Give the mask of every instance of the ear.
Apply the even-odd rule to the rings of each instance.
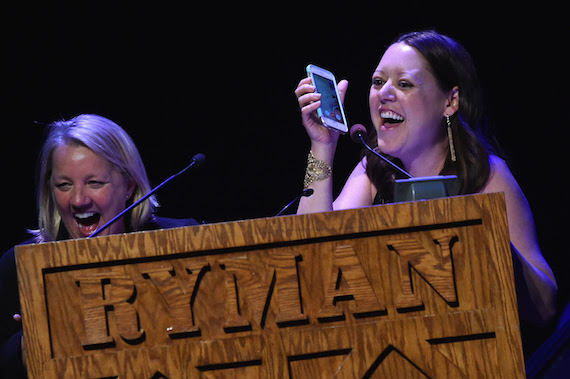
[[[134,179],[133,179],[129,176],[127,180],[127,194],[126,198],[127,200],[131,198],[134,193],[136,189],[136,183]]]
[[[458,86],[454,86],[450,92],[448,94],[446,101],[444,112],[444,116],[451,116],[455,114],[458,110],[459,108],[459,88]]]

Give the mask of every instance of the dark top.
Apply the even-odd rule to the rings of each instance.
[[[380,192],[381,191],[378,191],[374,198],[373,205],[387,204],[385,203],[387,203]]]
[[[22,328],[21,322],[13,320],[13,314],[20,314],[20,306],[16,267],[15,262],[15,249],[11,247],[0,259],[0,369],[0,378],[11,378],[9,379],[28,378],[22,362],[21,346]],[[175,219],[156,217],[144,225],[142,230],[149,230],[168,229],[178,227],[198,225],[195,219]],[[21,245],[35,243],[35,237],[22,243]]]

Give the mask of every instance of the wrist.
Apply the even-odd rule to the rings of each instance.
[[[315,159],[327,162],[332,168],[332,166],[336,149],[336,144],[326,144],[312,143],[310,151]]]
[[[317,159],[311,150],[308,155],[308,159],[304,182],[304,188],[308,188],[311,184],[317,181],[323,181],[330,178],[332,174],[332,168],[330,164],[326,161]]]

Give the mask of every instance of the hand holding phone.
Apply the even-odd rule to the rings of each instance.
[[[348,133],[348,125],[339,92],[336,80],[333,74],[329,71],[313,65],[309,64],[306,69],[308,75],[312,82],[316,92],[321,93],[321,105],[316,111],[323,125],[328,128],[334,129],[343,133]]]

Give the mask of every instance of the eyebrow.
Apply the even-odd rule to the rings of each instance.
[[[66,175],[61,174],[57,175],[56,175],[52,172],[51,176],[50,174],[50,179],[51,181],[56,180],[64,180],[71,181],[71,179]]]
[[[400,70],[396,73],[399,75],[406,74],[411,75],[415,77],[415,75],[411,72],[417,69],[415,69],[411,71],[407,70]],[[387,73],[383,70],[381,69],[379,70],[375,70],[374,73],[378,73],[385,74]]]
[[[413,74],[411,71],[401,70],[397,72],[398,77],[399,76],[404,75],[408,75],[412,76],[415,80],[421,83],[424,80],[421,80],[418,76]],[[380,74],[384,75],[388,74],[383,70],[381,69],[379,70],[375,70],[373,74]]]
[[[82,177],[83,182],[84,181],[95,180],[101,181],[108,182],[111,180],[111,176],[100,174],[90,174],[90,175]],[[73,180],[72,178],[67,175],[64,174],[54,175],[53,172],[50,178],[50,181],[68,181],[72,182]]]

